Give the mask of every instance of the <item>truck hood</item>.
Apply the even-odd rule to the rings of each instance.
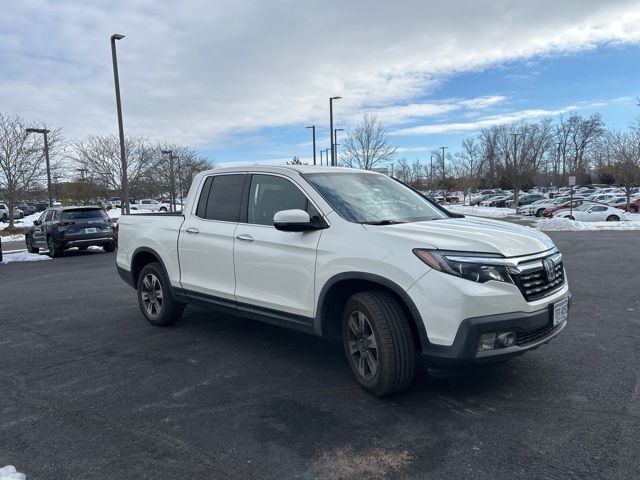
[[[364,225],[365,229],[387,235],[398,236],[415,241],[415,248],[435,248],[445,250],[451,250],[472,252],[495,253],[510,257],[533,254],[548,250],[555,246],[549,237],[540,231],[506,222],[482,218],[466,218],[452,218],[430,221],[378,226],[374,225]]]

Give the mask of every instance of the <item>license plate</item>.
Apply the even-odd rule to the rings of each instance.
[[[90,227],[92,228],[85,228],[85,233],[97,233],[98,229],[94,227]]]
[[[566,298],[565,299],[553,305],[553,323],[554,327],[568,318],[569,300],[570,299]]]

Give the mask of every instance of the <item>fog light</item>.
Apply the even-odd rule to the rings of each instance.
[[[484,334],[480,336],[478,351],[482,351],[491,350],[495,348],[496,334],[494,333],[487,333],[489,334]]]
[[[514,332],[503,332],[505,333],[500,333],[497,337],[497,342],[499,346],[504,347],[509,347],[515,344],[515,341],[516,337]]]

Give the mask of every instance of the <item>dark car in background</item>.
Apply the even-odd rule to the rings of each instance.
[[[16,207],[17,208],[21,210],[24,214],[26,216],[36,213],[36,208],[34,204],[28,204],[24,203],[26,204],[21,204]]]
[[[54,257],[60,256],[64,250],[74,247],[84,250],[90,246],[102,246],[106,252],[113,252],[116,247],[116,240],[115,227],[105,212],[99,207],[84,207],[54,207],[46,210],[25,233],[25,239],[27,250],[31,253],[38,253],[41,248],[48,250],[49,256]]]
[[[49,206],[50,205],[46,202],[38,202],[34,204],[37,213],[38,212],[44,212]]]

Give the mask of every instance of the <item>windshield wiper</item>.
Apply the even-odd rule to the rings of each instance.
[[[399,221],[387,219],[387,220],[374,221],[368,222],[360,222],[361,224],[372,225],[388,225],[406,223],[406,222]]]

